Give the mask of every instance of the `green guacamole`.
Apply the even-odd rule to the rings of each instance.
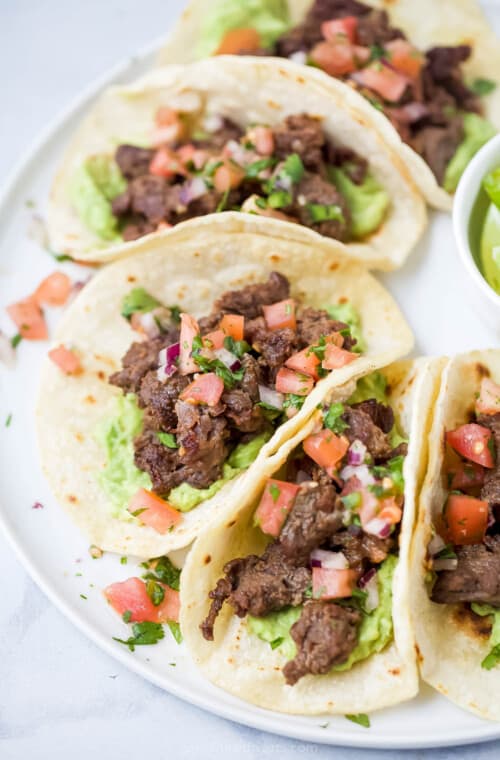
[[[100,423],[95,434],[96,440],[106,453],[106,463],[97,480],[111,503],[113,516],[125,520],[134,520],[126,509],[132,497],[140,488],[151,489],[152,485],[149,475],[138,469],[134,463],[133,438],[141,432],[143,414],[137,405],[135,394],[125,396],[117,396],[114,400],[109,416]],[[240,444],[233,450],[223,468],[223,477],[205,489],[197,489],[185,483],[171,490],[167,497],[170,504],[180,511],[185,512],[189,511],[218,492],[224,484],[249,467],[271,435],[267,432],[257,436],[246,444]]]
[[[71,202],[85,226],[105,241],[117,241],[121,239],[118,229],[118,221],[112,212],[111,201],[126,189],[126,182],[120,171],[119,167],[113,159],[104,155],[94,155],[85,160],[75,171],[70,182],[69,192]]]
[[[456,190],[459,181],[468,164],[473,157],[486,142],[496,135],[496,131],[495,127],[483,118],[473,113],[465,113],[463,116],[464,138],[448,165],[446,169],[443,186],[446,191],[452,193]]]
[[[358,642],[346,662],[332,668],[333,672],[349,670],[356,662],[366,659],[373,654],[381,651],[391,641],[393,633],[392,614],[392,585],[394,572],[397,562],[397,558],[391,555],[381,564],[378,574],[379,603],[376,609],[368,613],[364,613],[358,634]],[[292,659],[296,653],[296,647],[290,633],[292,626],[300,616],[301,606],[272,613],[263,618],[248,616],[248,627],[251,632],[270,644],[272,648],[276,648],[288,659]]]
[[[389,197],[387,193],[379,184],[372,175],[368,173],[363,183],[359,185],[354,183],[343,169],[332,167],[329,172],[331,178],[346,200],[351,214],[351,234],[353,239],[362,239],[375,232],[383,222],[389,206]]]
[[[500,294],[500,166],[491,171],[484,177],[481,188],[472,209],[469,224],[469,241],[472,253],[476,263],[483,276],[494,291]]]
[[[276,39],[289,29],[290,25],[288,9],[288,4],[286,0],[216,0],[210,3],[203,20],[199,40],[196,46],[196,57],[201,58],[209,56],[215,52],[225,34],[232,29],[253,28],[259,33],[261,45],[265,47],[271,46]]]
[[[474,603],[471,605],[472,611],[480,616],[491,616],[492,622],[492,628],[489,640],[491,650],[481,664],[482,668],[489,670],[496,666],[500,660],[500,609],[487,604],[480,604]]]
[[[334,305],[330,304],[323,307],[333,319],[341,321],[347,324],[350,328],[351,335],[357,342],[352,350],[356,352],[363,352],[366,348],[366,342],[363,337],[362,332],[361,318],[359,313],[355,307],[348,300],[346,302]]]

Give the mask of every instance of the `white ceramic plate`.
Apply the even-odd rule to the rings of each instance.
[[[11,371],[0,365],[0,520],[17,553],[36,582],[67,617],[105,651],[162,688],[198,706],[241,723],[286,736],[313,741],[357,747],[413,748],[471,743],[500,737],[500,726],[478,720],[424,686],[418,698],[399,707],[373,714],[369,731],[340,717],[312,718],[289,717],[255,708],[211,686],[201,678],[182,647],[177,645],[167,630],[165,640],[154,647],[137,648],[134,654],[111,637],[127,638],[128,630],[104,600],[100,590],[108,584],[139,573],[133,561],[123,566],[117,556],[107,555],[97,561],[89,558],[87,541],[75,530],[52,497],[39,469],[33,423],[33,415],[39,366],[48,346],[26,342],[19,347],[17,366]],[[28,235],[34,213],[43,213],[50,181],[63,148],[92,98],[106,84],[129,80],[142,73],[153,61],[152,49],[116,69],[90,89],[48,129],[13,176],[0,203],[0,328],[12,334],[12,326],[4,311],[5,305],[27,295],[54,267],[54,260]],[[418,353],[434,354],[494,346],[497,342],[490,328],[482,324],[468,306],[468,282],[455,253],[450,216],[433,215],[429,230],[403,270],[382,278],[398,299],[416,333]],[[85,279],[92,270],[68,264],[61,265],[76,279]],[[48,322],[53,326],[59,314],[55,309]],[[32,508],[38,502],[43,508]]]

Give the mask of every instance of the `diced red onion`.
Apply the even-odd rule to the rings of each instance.
[[[311,552],[310,559],[312,567],[320,567],[326,569],[344,570],[349,568],[348,562],[345,556],[342,552],[334,552],[318,549],[316,549]]]
[[[12,345],[11,340],[4,334],[0,330],[0,361],[8,367],[12,367],[15,362],[15,350]]]
[[[158,359],[159,367],[157,371],[157,376],[160,381],[162,381],[171,376],[177,371],[176,360],[179,356],[180,352],[180,343],[174,343],[163,349],[161,349],[158,355]]]
[[[296,63],[303,65],[305,65],[307,61],[307,55],[305,51],[297,51],[288,56],[289,60],[291,60]]]
[[[232,371],[236,371],[241,368],[241,363],[239,359],[236,355],[224,348],[213,351],[214,355],[227,367]]]
[[[359,439],[355,439],[349,448],[348,453],[348,465],[363,465],[367,451],[366,447]]]
[[[266,386],[259,384],[259,393],[260,401],[280,410],[283,408],[284,399],[284,395]]]
[[[203,178],[198,176],[184,183],[180,189],[179,198],[181,204],[186,205],[207,193],[208,189]]]
[[[223,128],[224,121],[222,116],[218,114],[207,114],[203,120],[202,124],[203,128],[206,132],[213,133],[218,131]]]
[[[358,586],[362,589],[364,589],[371,579],[375,576],[377,572],[375,568],[372,568],[366,572],[360,579],[358,582]]]
[[[429,112],[428,108],[424,103],[416,102],[410,102],[399,108],[395,108],[391,109],[390,114],[398,121],[404,124],[412,124],[426,116]]]
[[[371,520],[365,525],[363,527],[366,533],[373,535],[375,535],[380,538],[386,538],[390,535],[391,529],[391,524],[384,520],[376,517]]]
[[[365,584],[364,589],[366,591],[367,595],[364,606],[368,613],[374,610],[378,607],[379,603],[379,595],[377,574],[375,571],[374,574]]]
[[[452,571],[456,569],[458,564],[458,558],[442,558],[440,559],[434,559],[432,562],[432,568],[437,571],[448,570]]]
[[[133,329],[145,334],[147,338],[151,339],[159,336],[161,332],[160,327],[156,320],[153,312],[139,313],[141,312],[135,312],[132,316],[131,321],[131,325]]]
[[[430,556],[434,556],[440,552],[446,545],[443,539],[437,534],[433,536],[433,537],[429,543],[428,547],[428,551]]]
[[[367,465],[363,464],[358,466],[349,465],[341,469],[340,476],[344,482],[355,476],[359,481],[362,487],[366,487],[375,484],[375,480],[372,474],[371,474]]]
[[[243,166],[252,161],[255,160],[255,154],[247,150],[245,147],[235,140],[229,140],[224,149],[224,154],[233,159],[237,163]]]

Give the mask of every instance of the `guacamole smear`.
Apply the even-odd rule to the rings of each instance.
[[[381,564],[378,574],[379,603],[376,609],[369,613],[365,613],[358,631],[358,642],[346,662],[333,667],[331,671],[342,671],[349,670],[355,663],[365,659],[372,655],[381,651],[391,641],[393,633],[392,614],[392,586],[394,571],[397,564],[397,558],[391,555]],[[248,626],[250,631],[264,641],[268,642],[273,649],[277,648],[287,659],[292,659],[296,653],[296,647],[289,630],[300,616],[302,606],[285,609],[268,615],[262,618],[248,616]]]
[[[481,663],[482,668],[489,670],[496,666],[500,661],[500,609],[487,604],[482,604],[472,603],[471,607],[473,612],[481,616],[491,616],[492,620],[492,628],[489,640],[491,650]]]
[[[70,199],[73,206],[86,227],[104,240],[108,241],[119,240],[118,223],[112,212],[111,201],[126,189],[126,182],[113,158],[103,155],[95,155],[86,159],[74,172],[69,189]]]
[[[463,116],[464,138],[447,166],[444,179],[443,186],[446,191],[451,193],[455,191],[462,175],[469,162],[482,146],[496,134],[496,130],[494,126],[485,119],[474,113],[465,113]]]
[[[350,302],[346,302],[333,305],[327,305],[323,307],[332,318],[343,322],[349,325],[352,337],[356,339],[357,342],[352,350],[355,352],[363,352],[366,348],[366,343],[362,335],[361,318],[359,313],[356,309]]]
[[[232,29],[242,29],[253,28],[259,33],[261,45],[267,48],[290,27],[288,4],[286,0],[217,0],[209,4],[203,23],[199,39],[196,48],[196,54],[198,58],[208,57],[215,52],[225,34]]]
[[[98,474],[98,482],[108,498],[111,506],[113,517],[125,520],[135,520],[126,509],[132,497],[140,488],[151,489],[152,485],[149,475],[141,471],[135,466],[134,457],[133,438],[141,432],[143,412],[137,407],[136,398],[132,393],[127,395],[115,397],[110,415],[100,423],[95,433],[95,438],[106,453],[106,463],[103,470]]]
[[[247,443],[237,445],[223,467],[223,477],[211,484],[208,488],[198,489],[186,483],[182,484],[171,490],[168,496],[168,501],[173,507],[182,512],[188,512],[202,502],[212,497],[228,482],[249,466],[256,458],[260,450],[270,437],[270,433],[266,432],[257,436]]]
[[[387,212],[390,200],[387,193],[369,172],[361,184],[354,183],[343,169],[332,167],[329,171],[332,180],[347,201],[351,214],[351,234],[354,239],[362,239],[375,232],[381,225]]]

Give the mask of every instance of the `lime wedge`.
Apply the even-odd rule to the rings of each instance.
[[[485,219],[482,232],[480,249],[482,273],[488,283],[496,292],[500,294],[500,211],[494,204],[490,204]]]

